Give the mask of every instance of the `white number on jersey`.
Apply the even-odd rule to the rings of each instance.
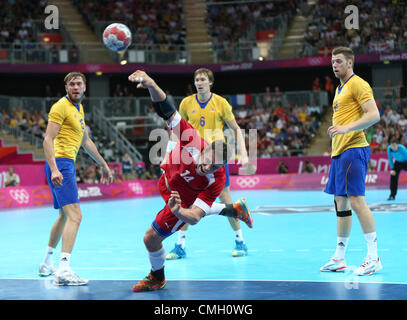
[[[194,177],[192,176],[188,176],[186,175],[190,174],[189,170],[187,170],[183,173],[179,175],[184,178],[184,180],[188,183],[194,179]]]

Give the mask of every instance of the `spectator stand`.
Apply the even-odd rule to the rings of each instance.
[[[304,36],[303,46],[301,51],[300,56],[313,56],[320,55],[325,56],[330,54],[333,47],[345,45],[351,47],[356,54],[365,53],[377,53],[407,50],[407,31],[406,33],[407,22],[405,18],[406,9],[403,3],[389,0],[381,1],[376,0],[368,1],[361,1],[357,4],[359,11],[359,29],[346,29],[342,27],[343,22],[346,18],[346,14],[343,9],[349,4],[355,4],[349,1],[333,1],[319,0],[315,7]]]
[[[301,0],[288,2],[284,1],[237,2],[213,1],[208,0],[207,11],[207,20],[213,44],[214,56],[215,62],[236,61],[248,61],[260,59],[272,59],[277,52],[278,48],[282,41],[292,18],[297,12],[298,8],[304,1]]]

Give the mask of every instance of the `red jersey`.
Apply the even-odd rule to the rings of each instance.
[[[207,212],[224,188],[226,179],[224,166],[214,173],[201,176],[196,171],[198,160],[203,149],[207,148],[208,144],[199,134],[198,131],[182,118],[178,112],[177,112],[173,120],[167,123],[169,127],[178,138],[178,142],[174,148],[170,153],[166,162],[160,166],[165,172],[161,178],[161,181],[165,177],[166,183],[159,183],[159,187],[161,194],[167,203],[170,196],[170,190],[178,192],[181,198],[183,208],[189,208],[193,205],[200,207],[203,211]]]

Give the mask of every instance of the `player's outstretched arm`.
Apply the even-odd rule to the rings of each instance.
[[[151,99],[153,103],[153,107],[159,116],[168,121],[172,121],[174,117],[177,112],[175,106],[171,102],[166,99],[166,95],[162,89],[156,84],[156,82],[143,71],[138,70],[129,76],[129,81],[133,82],[137,82],[137,88],[147,88],[149,91]]]

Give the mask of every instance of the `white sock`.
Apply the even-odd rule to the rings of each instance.
[[[206,212],[205,216],[215,215],[219,215],[219,214],[226,206],[225,204],[221,203],[213,203],[211,207],[208,212]]]
[[[70,260],[71,254],[63,252],[61,252],[59,265],[58,269],[61,270],[69,270],[70,268]]]
[[[55,248],[50,247],[48,246],[46,250],[46,254],[44,259],[43,262],[44,264],[49,265],[53,265],[54,263],[53,259],[53,255]]]
[[[244,239],[242,234],[242,230],[240,229],[238,230],[236,230],[235,233],[235,240],[240,242],[243,241],[244,243]]]
[[[376,232],[371,232],[373,233],[367,233],[366,232],[365,237],[367,244],[368,251],[367,255],[372,258],[375,259],[377,259],[378,255],[377,250],[377,239]]]
[[[179,230],[178,233],[178,237],[177,244],[180,245],[181,245],[182,249],[185,249],[186,235],[187,231]]]
[[[348,243],[349,237],[337,237],[337,242],[336,251],[334,257],[335,260],[341,260],[345,258],[345,255]]]
[[[158,270],[162,268],[163,268],[166,256],[165,250],[163,246],[160,250],[153,252],[149,252],[149,258],[151,265],[151,270],[154,271]]]

